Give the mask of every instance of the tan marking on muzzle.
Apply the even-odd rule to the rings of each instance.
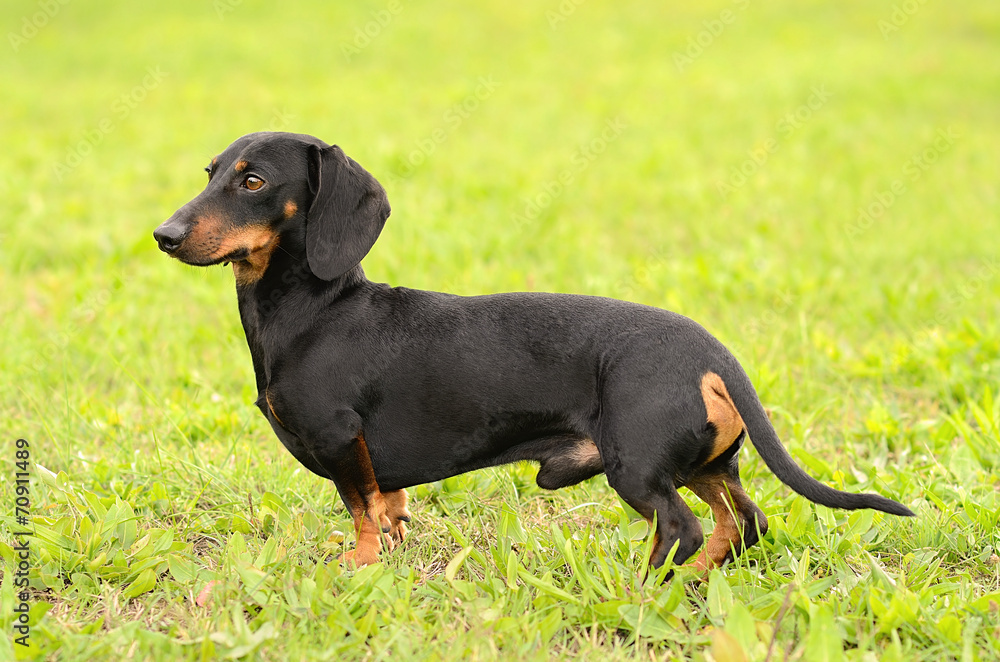
[[[221,217],[213,214],[206,214],[196,218],[193,223],[192,229],[184,241],[179,252],[183,251],[184,255],[193,259],[213,259],[213,255],[216,251],[220,238],[224,236],[226,230]]]

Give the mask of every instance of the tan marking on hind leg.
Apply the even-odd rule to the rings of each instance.
[[[703,377],[701,383],[701,393],[705,404],[707,415],[707,422],[712,423],[716,430],[716,435],[711,452],[705,463],[710,462],[727,450],[736,440],[744,430],[745,426],[743,421],[733,402],[721,377],[713,372],[707,372]]]
[[[744,543],[747,538],[751,539],[751,545],[757,542],[757,530],[749,531],[742,527],[759,527],[761,535],[767,530],[767,523],[763,514],[749,498],[739,483],[721,475],[703,477],[690,482],[687,487],[711,507],[716,524],[705,548],[694,562],[694,566],[703,572],[722,565],[725,561],[733,558],[749,547]],[[734,517],[734,513],[740,517],[740,523]]]

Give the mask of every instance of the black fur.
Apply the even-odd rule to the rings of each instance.
[[[359,508],[359,470],[352,469],[359,438],[363,439],[381,493],[521,459],[541,462],[538,485],[555,489],[605,472],[612,487],[643,515],[658,522],[654,565],[662,562],[674,540],[682,542],[674,562],[682,562],[702,544],[700,525],[677,495],[677,487],[715,475],[739,482],[737,453],[743,434],[719,457],[706,463],[717,437],[698,386],[702,377],[712,371],[722,378],[758,452],[781,480],[811,501],[838,508],[873,508],[899,515],[913,515],[906,507],[877,495],[851,494],[831,489],[805,474],[782,447],[746,374],[726,348],[694,321],[672,312],[606,298],[561,294],[515,293],[468,297],[389,286],[367,280],[359,264],[376,240],[390,211],[385,192],[374,178],[339,149],[309,136],[264,132],[240,138],[218,157],[208,188],[153,233],[164,250],[194,265],[231,261],[248,269],[254,255],[252,247],[221,255],[186,246],[190,235],[208,236],[200,222],[239,229],[254,224],[275,234],[278,244],[258,279],[238,285],[239,307],[256,375],[260,408],[287,449],[312,472],[334,481],[350,507]],[[766,521],[755,505],[740,513],[745,525],[766,531]],[[258,192],[245,189],[248,173],[266,182]],[[600,455],[586,454],[591,439]],[[756,532],[743,538],[746,545],[756,542]]]

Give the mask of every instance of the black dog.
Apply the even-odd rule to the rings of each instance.
[[[404,538],[409,515],[404,488],[481,468],[523,460],[540,462],[537,485],[554,490],[605,472],[612,488],[656,527],[651,563],[660,566],[676,543],[674,562],[683,563],[703,544],[702,527],[677,491],[686,486],[711,506],[717,525],[696,564],[703,569],[718,565],[755,543],[767,527],[766,517],[741,488],[737,456],[747,432],[767,466],[787,485],[813,502],[836,508],[871,508],[912,517],[908,508],[878,495],[845,493],[823,485],[801,470],[782,446],[745,372],[727,349],[698,324],[673,312],[616,300],[576,295],[519,293],[464,297],[368,282],[359,263],[375,243],[391,210],[384,188],[338,147],[306,135],[268,132],[244,135],[211,162],[207,188],[153,232],[161,250],[193,266],[232,262],[241,315],[256,374],[259,407],[286,448],[311,471],[334,482],[355,521],[358,546],[344,557],[359,566],[378,561],[384,531],[388,548]]]

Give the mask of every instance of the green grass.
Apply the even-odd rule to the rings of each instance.
[[[85,659],[519,659],[890,660],[1000,660],[1000,241],[1000,161],[1000,16],[993,2],[565,3],[314,3],[298,6],[221,0],[212,3],[52,3],[4,3],[0,122],[0,423],[3,580],[0,584],[0,658]],[[466,294],[515,290],[574,292],[618,297],[672,309],[700,321],[739,354],[792,453],[817,478],[842,489],[878,491],[915,509],[916,520],[815,508],[777,482],[751,449],[743,452],[743,481],[773,527],[755,549],[702,582],[683,569],[669,584],[643,583],[645,523],[625,511],[602,477],[553,494],[538,490],[528,465],[484,471],[413,489],[411,538],[379,565],[351,573],[328,561],[350,544],[351,523],[333,488],[296,465],[260,417],[229,270],[187,268],[157,252],[150,231],[205,184],[202,167],[234,138],[264,127],[312,133],[339,145],[386,184],[394,212],[364,267],[373,280]],[[31,443],[31,649],[13,645],[14,442],[21,436]],[[368,45],[355,45],[356,30],[378,18]],[[689,499],[708,529],[711,512]]]

